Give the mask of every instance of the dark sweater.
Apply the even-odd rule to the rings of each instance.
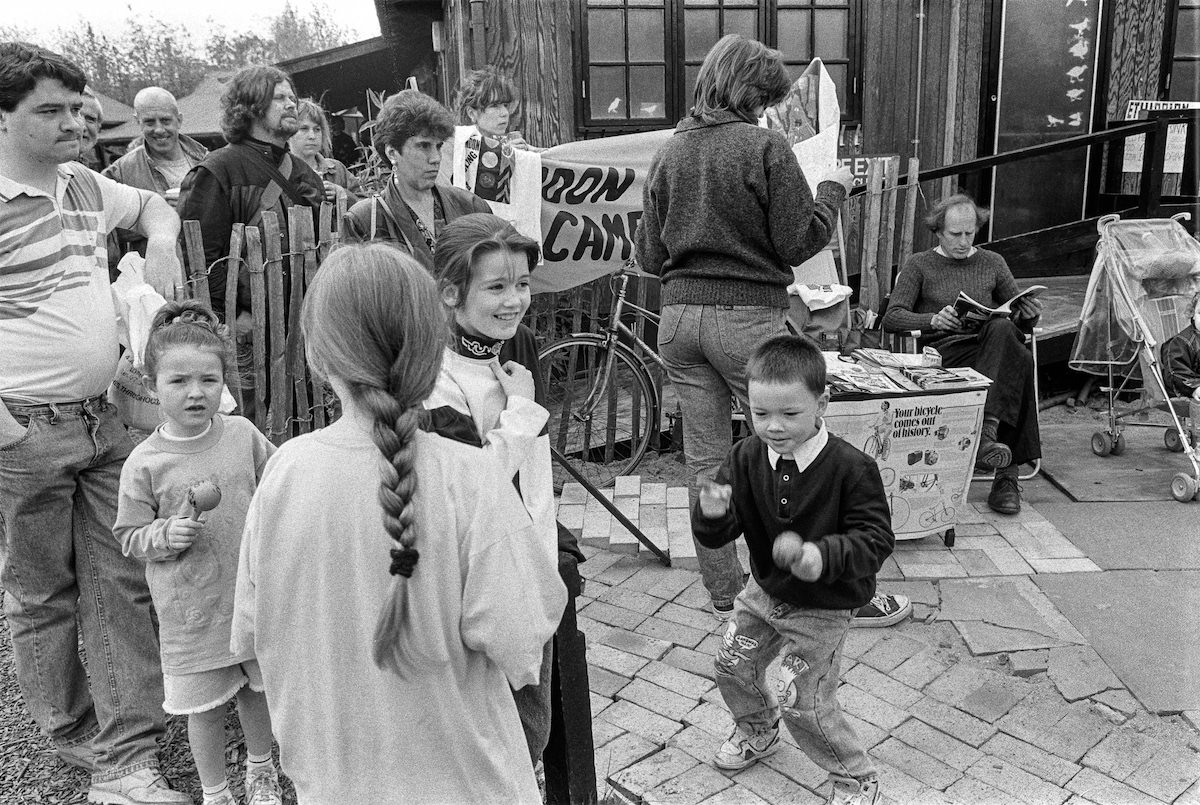
[[[643,270],[662,276],[661,304],[747,305],[788,308],[787,286],[793,282],[792,266],[801,264],[829,244],[846,190],[837,182],[821,182],[815,199],[783,134],[756,126],[727,111],[704,118],[687,117],[653,158],[643,192],[643,214],[636,235],[637,259]]]
[[[707,519],[695,503],[692,513],[693,532],[700,543],[709,548],[721,547],[744,533],[754,578],[767,593],[781,601],[806,608],[853,609],[867,603],[875,593],[875,575],[894,548],[890,509],[877,465],[872,459],[832,434],[826,446],[803,472],[791,473],[787,482],[771,467],[766,446],[756,435],[743,439],[733,449],[717,473],[716,482],[733,486],[730,510],[723,518]],[[803,582],[786,570],[776,566],[771,555],[775,537],[788,529],[817,544],[823,561],[823,572],[816,582]]]
[[[262,161],[278,165],[286,150],[270,144],[249,138],[210,152],[182,181],[177,209],[181,220],[196,220],[200,223],[204,246],[204,260],[210,265],[227,254],[233,223],[251,223],[259,211],[263,193],[273,177]],[[275,207],[281,230],[281,252],[287,253],[287,209],[299,200],[316,211],[324,199],[323,181],[300,158],[291,158],[290,191],[286,187]],[[227,263],[222,262],[212,267],[208,279],[213,309],[224,320],[225,314]],[[250,309],[248,274],[243,268],[239,276],[239,310]]]
[[[1161,352],[1165,383],[1169,393],[1180,396],[1191,397],[1200,385],[1200,333],[1194,325],[1190,325],[1162,344]]]
[[[1017,294],[1020,290],[1004,258],[995,252],[977,248],[973,255],[964,259],[945,257],[933,250],[917,253],[911,257],[897,277],[882,324],[884,330],[889,332],[922,331],[924,343],[948,335],[946,331],[936,331],[931,324],[933,315],[948,305],[954,305],[960,291],[964,291],[975,300],[993,306],[1002,304]],[[1022,319],[1021,327],[1031,327],[1034,322]]]

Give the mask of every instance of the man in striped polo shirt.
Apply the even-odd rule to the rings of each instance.
[[[0,43],[0,398],[0,573],[18,680],[28,709],[63,760],[92,772],[89,803],[190,803],[188,796],[172,790],[158,771],[157,740],[163,733],[162,678],[143,565],[123,556],[112,532],[121,466],[133,445],[104,394],[118,367],[117,321],[110,291],[105,242],[114,227],[136,229],[148,238],[147,272],[164,281],[180,271],[175,251],[180,222],[170,206],[156,194],[112,182],[78,163],[85,77],[77,67],[57,54],[23,43]],[[86,673],[76,649],[80,629],[89,666]]]

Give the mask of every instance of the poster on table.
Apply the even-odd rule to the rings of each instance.
[[[671,129],[577,141],[552,147],[541,153],[541,212],[540,223],[543,262],[532,274],[533,293],[564,291],[610,274],[626,263],[634,253],[634,235],[642,214],[643,189],[650,164],[657,151],[675,132]],[[768,112],[765,125],[783,130],[811,186],[837,166],[837,140],[840,115],[834,84],[818,58],[810,63],[783,103]],[[828,252],[814,257],[833,263]]]
[[[953,526],[967,504],[967,494],[973,473],[986,389],[941,394],[832,401],[824,418],[828,430],[877,460],[892,514],[892,527],[897,539],[914,539],[941,532]]]

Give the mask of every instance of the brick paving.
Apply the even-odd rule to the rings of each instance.
[[[894,803],[1026,803],[1120,805],[1131,803],[1200,804],[1200,714],[1157,715],[1146,712],[1107,666],[1028,579],[1036,574],[1102,571],[1028,504],[1017,518],[1003,518],[969,503],[961,513],[953,550],[934,538],[901,542],[879,577],[881,589],[910,596],[915,617],[890,629],[852,629],[845,644],[840,700],[877,766],[885,795]],[[603,509],[568,485],[560,502],[560,520],[581,534],[588,560],[581,567],[587,586],[578,603],[580,629],[587,635],[598,792],[602,802],[689,804],[822,803],[828,794],[825,774],[796,749],[785,729],[782,751],[740,773],[726,774],[713,767],[710,760],[732,729],[731,719],[712,680],[711,662],[723,625],[710,615],[687,528],[687,489],[640,483],[636,477],[619,480],[612,497],[630,519],[654,525],[652,539],[672,555],[673,568],[663,567],[648,549],[631,540]],[[997,618],[972,612],[972,602],[998,603]]]

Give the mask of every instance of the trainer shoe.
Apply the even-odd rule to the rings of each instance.
[[[869,603],[859,608],[851,620],[851,627],[864,628],[891,626],[902,621],[912,613],[912,605],[909,599],[902,595],[877,593]]]
[[[246,805],[282,805],[283,801],[281,787],[279,783],[277,771],[273,764],[261,769],[255,769],[247,768],[245,782]]]
[[[827,801],[827,805],[879,805],[882,799],[877,778],[867,778],[869,779],[844,781],[835,779],[830,797]]]
[[[214,796],[204,795],[202,798],[202,805],[238,805],[238,802],[230,790],[227,788],[220,793]]]
[[[88,793],[88,802],[100,805],[192,805],[192,798],[186,793],[174,791],[157,768],[144,768],[110,781],[92,783]]]
[[[733,610],[733,604],[732,602],[723,607],[713,602],[710,605],[710,610],[716,619],[720,621],[728,621],[732,614]]]
[[[721,769],[735,771],[745,769],[759,760],[775,753],[781,746],[779,726],[777,721],[769,731],[757,736],[748,735],[739,728],[735,728],[733,735],[723,745],[714,758],[714,765]]]

